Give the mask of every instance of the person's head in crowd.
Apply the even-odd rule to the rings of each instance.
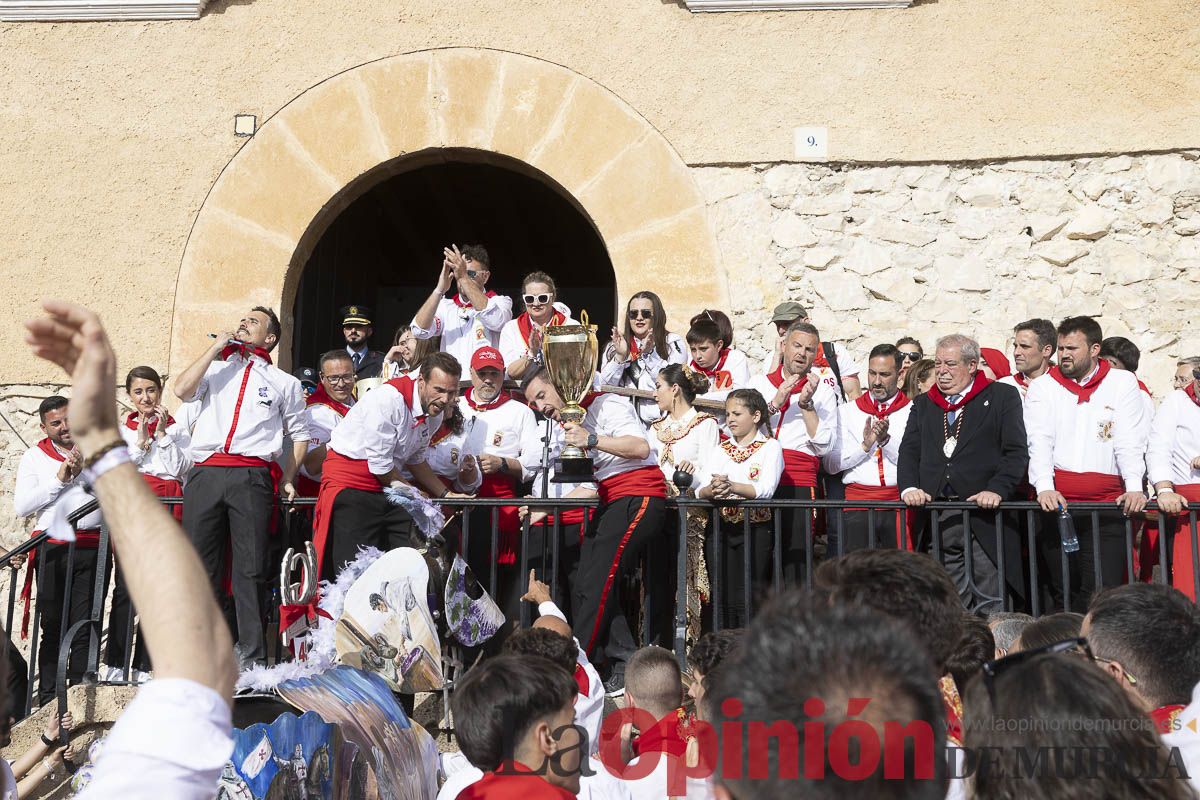
[[[542,625],[516,630],[504,641],[503,652],[521,656],[540,656],[554,663],[573,675],[577,665],[578,647],[573,639]]]
[[[989,380],[994,380],[1011,375],[1011,368],[1005,355],[1000,350],[993,348],[980,348],[981,363],[980,368]]]
[[[730,318],[722,311],[715,309],[705,309],[690,319],[688,324],[691,326],[702,320],[709,320],[717,325],[721,340],[725,347],[732,348],[734,344],[734,330]]]
[[[685,337],[688,344],[693,361],[702,369],[711,370],[717,366],[728,345],[722,337],[719,325],[711,319],[701,318],[692,323]]]
[[[156,370],[149,366],[141,365],[133,368],[128,372],[124,384],[127,395],[137,411],[148,419],[154,415],[161,406],[163,379]]]
[[[1107,361],[1115,369],[1136,373],[1140,363],[1141,351],[1132,341],[1125,337],[1115,336],[1102,339],[1099,356]]]
[[[373,332],[371,309],[365,306],[352,304],[345,306],[341,309],[342,323],[342,333],[346,346],[357,352],[366,349]]]
[[[807,375],[811,369],[820,346],[820,334],[816,327],[805,321],[797,321],[788,326],[782,340],[782,368],[784,376]]]
[[[627,341],[652,342],[653,348],[663,359],[667,357],[667,342],[666,313],[658,295],[650,291],[640,291],[632,296],[627,304],[624,331]]]
[[[871,399],[878,403],[890,400],[898,391],[904,362],[902,351],[890,344],[881,344],[874,347],[869,354],[867,376],[867,384]]]
[[[786,337],[791,326],[794,322],[808,322],[808,312],[799,302],[788,301],[778,304],[773,310],[771,320],[781,344]]]
[[[1089,317],[1079,316],[1064,319],[1057,328],[1058,338],[1058,364],[1063,376],[1073,380],[1081,380],[1091,372],[1098,358],[1103,336],[1101,327],[1097,321]]]
[[[541,656],[503,654],[483,661],[471,669],[458,683],[450,699],[460,751],[476,767],[485,771],[495,770],[503,763],[514,761],[540,773],[544,779],[573,793],[578,793],[582,737],[574,723],[577,685],[571,674],[559,665]]]
[[[1196,356],[1178,360],[1172,388],[1179,389],[1186,389],[1189,384],[1195,383],[1200,387],[1200,356]]]
[[[300,367],[293,371],[292,375],[299,381],[304,395],[306,398],[312,395],[320,384],[320,380],[318,376],[318,371],[310,367]]]
[[[988,625],[991,630],[995,644],[995,658],[1000,658],[1010,653],[1024,628],[1033,621],[1033,617],[1027,614],[1018,612],[994,612],[988,616]]]
[[[963,701],[966,751],[982,754],[969,780],[969,795],[978,800],[1094,800],[1098,798],[1154,798],[1161,800],[1195,797],[1184,778],[1168,768],[1168,752],[1136,704],[1087,657],[1075,650],[1026,656],[1019,653],[988,665],[995,677],[982,675],[969,682]]]
[[[536,271],[526,275],[522,281],[522,300],[531,320],[538,325],[544,325],[552,319],[555,313],[555,303],[557,299],[557,289],[554,280],[546,273],[542,271]]]
[[[963,632],[947,663],[946,671],[952,676],[956,685],[960,690],[966,686],[968,680],[978,672],[984,663],[995,658],[996,646],[992,631],[986,622],[974,614],[963,613]]]
[[[929,654],[902,624],[875,609],[838,600],[829,603],[796,589],[774,596],[757,615],[734,655],[720,664],[702,705],[708,722],[727,732],[736,721],[742,732],[765,723],[772,733],[750,753],[746,733],[734,751],[744,761],[741,772],[731,771],[728,760],[721,758],[714,788],[719,800],[791,800],[797,797],[886,800],[890,798],[942,800],[948,787],[945,772],[935,767],[945,743],[944,710],[936,676],[931,671]],[[849,721],[872,728],[882,748],[886,725],[923,733],[904,737],[902,775],[886,774],[882,757],[870,771],[846,775],[845,741],[837,733]],[[823,737],[817,756],[824,763],[810,764],[810,737]],[[808,777],[823,764],[823,778]],[[751,768],[743,766],[748,754]],[[869,731],[858,735],[872,738]]]
[[[705,632],[687,654],[687,662],[690,672],[691,681],[687,693],[695,703],[699,704],[705,693],[705,679],[732,654],[742,640],[746,629],[738,628],[730,628],[715,632]]]
[[[535,411],[554,420],[558,420],[558,414],[566,404],[558,392],[544,367],[535,364],[530,366],[526,371],[522,379],[522,391],[529,406]]]
[[[833,602],[855,603],[903,621],[911,628],[917,640],[927,650],[937,677],[945,673],[948,660],[961,639],[963,626],[962,606],[956,587],[943,566],[928,554],[892,549],[865,549],[822,563],[815,573],[815,585],[818,591],[826,593]]]
[[[398,328],[393,339],[393,352],[400,357],[399,364],[403,371],[409,371],[418,368],[423,360],[431,353],[438,351],[439,338],[421,339],[416,338],[408,324]]]
[[[726,426],[734,441],[745,446],[760,433],[770,437],[769,423],[770,415],[766,401],[757,389],[734,389],[726,398]]]
[[[1034,650],[1061,641],[1079,637],[1084,616],[1074,612],[1060,612],[1035,619],[1024,627],[1019,637],[1010,649],[1010,652]]]
[[[459,392],[458,386],[461,375],[461,365],[453,356],[445,352],[438,352],[432,354],[421,363],[417,389],[424,412],[430,415],[440,414],[449,406],[454,404]]]
[[[903,389],[906,395],[912,398],[928,392],[933,386],[935,381],[935,363],[933,359],[924,358],[908,366],[903,385]]]
[[[980,348],[976,340],[961,334],[953,334],[941,338],[937,341],[934,360],[935,383],[938,389],[947,397],[965,393],[974,380],[981,360]]]
[[[335,401],[341,403],[346,403],[352,396],[355,385],[356,375],[352,359],[344,349],[327,351],[319,359],[319,376],[320,384],[328,396]]]
[[[463,245],[461,251],[467,270],[467,277],[475,280],[482,286],[486,286],[490,276],[490,257],[484,245]]]
[[[902,385],[910,366],[923,358],[924,354],[923,348],[920,342],[913,337],[907,336],[900,338],[895,344],[896,348],[901,354],[901,374],[900,379]]]
[[[274,350],[279,340],[281,333],[281,324],[274,310],[263,306],[255,306],[241,318],[234,334],[236,340],[252,347],[261,348],[269,352]]]
[[[1053,323],[1048,319],[1034,318],[1017,324],[1014,328],[1013,361],[1018,371],[1024,375],[1037,377],[1048,370],[1057,347],[1057,332]]]
[[[68,416],[68,400],[61,396],[55,395],[46,398],[40,402],[38,410],[41,430],[51,442],[61,448],[69,450],[74,447]]]
[[[1095,661],[1107,672],[1147,711],[1171,705],[1186,705],[1191,701],[1193,690],[1200,682],[1200,607],[1181,592],[1168,585],[1135,583],[1105,590],[1093,598],[1080,632],[1089,642]]]
[[[697,395],[707,392],[709,388],[709,379],[703,373],[693,370],[682,364],[671,364],[659,371],[656,381],[654,397],[659,409],[667,413],[682,412],[692,405]]]
[[[502,390],[505,376],[505,366],[503,357],[496,348],[486,346],[476,350],[471,359],[472,400],[483,403],[489,403],[497,397]]]
[[[671,651],[657,646],[648,646],[635,651],[626,666],[625,677],[625,704],[627,708],[641,709],[658,720],[678,709],[683,701],[683,689],[681,673],[678,662]]]

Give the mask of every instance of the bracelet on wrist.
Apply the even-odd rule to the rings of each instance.
[[[118,438],[104,445],[86,457],[82,463],[82,469],[85,471],[94,465],[109,452],[121,448],[126,448],[127,446],[124,440],[118,436]]]
[[[55,748],[59,745],[58,741],[48,738],[44,732],[40,734],[41,741],[44,745],[51,748]]]
[[[99,458],[89,458],[82,471],[83,481],[87,486],[92,487],[101,476],[112,469],[126,463],[130,463],[131,459],[128,448],[121,441],[120,446],[107,446],[98,451]]]

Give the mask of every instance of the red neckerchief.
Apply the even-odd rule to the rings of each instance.
[[[779,413],[779,423],[774,433],[775,438],[779,438],[782,427],[784,417],[784,413],[790,405],[791,397],[799,392],[804,388],[808,381],[808,376],[806,373],[793,388],[782,406],[778,409]],[[773,386],[778,389],[784,381],[783,374],[783,366],[782,364],[766,376]]]
[[[684,734],[686,712],[680,708],[669,713],[648,730],[640,733],[632,742],[632,748],[635,754],[640,756],[644,753],[666,753],[681,758],[686,754],[687,742]]]
[[[1030,381],[1022,372],[1018,371],[1013,374],[1015,382],[1022,388],[1028,388]]]
[[[590,688],[590,680],[588,674],[581,664],[577,663],[574,670],[573,674],[577,687],[579,695],[583,697],[588,696]]]
[[[138,430],[137,416],[137,412],[130,412],[127,416],[125,421],[126,427],[132,430]],[[152,416],[147,426],[149,435],[154,436],[158,420],[158,416]],[[168,414],[167,421],[168,426],[175,424],[175,419]]]
[[[1092,395],[1112,369],[1107,360],[1099,359],[1098,367],[1094,375],[1087,383],[1082,385],[1075,381],[1064,376],[1058,366],[1053,367],[1049,372],[1053,379],[1077,397],[1077,405],[1089,402]]]
[[[1200,406],[1200,398],[1197,397],[1196,388],[1195,389],[1196,384],[1194,382],[1189,384],[1185,387],[1184,391],[1197,406]]]
[[[1149,715],[1157,731],[1161,734],[1170,733],[1174,731],[1174,723],[1186,706],[1182,704],[1171,704],[1154,709],[1150,711]]]
[[[517,319],[517,326],[521,336],[527,346],[534,327],[528,312],[523,312]],[[548,322],[544,325],[539,327],[539,330],[549,326],[557,326],[562,325],[565,321],[565,315],[556,310]]]
[[[236,342],[231,342],[221,351],[220,358],[227,361],[231,356],[236,355],[244,359],[249,360],[251,356],[257,356],[268,364],[273,364],[269,351],[259,347],[252,347],[246,343]]]
[[[1144,382],[1139,379],[1138,384],[1141,390],[1146,393],[1147,396],[1153,398],[1153,395]]]
[[[711,368],[705,368],[701,366],[693,359],[690,363],[689,367],[695,371],[700,372],[710,378],[716,377],[723,369],[730,352],[730,348],[725,348],[721,350],[718,362]]]
[[[589,409],[592,404],[602,393],[598,392],[589,391],[579,403],[580,407],[586,410]]]
[[[818,342],[816,354],[814,359],[813,366],[819,369],[828,367],[829,366],[823,343]]]
[[[330,408],[343,417],[349,412],[350,406],[335,400],[327,393],[324,385],[319,383],[315,391],[306,398],[306,407],[316,405],[324,405]]]
[[[443,422],[435,433],[431,437],[429,445],[432,446],[436,445],[453,433],[450,426],[447,422]]]
[[[45,438],[38,442],[36,446],[49,456],[56,461],[61,462],[65,461],[65,457],[59,452],[53,443],[49,438]]]
[[[489,403],[476,403],[473,398],[473,387],[466,389],[463,396],[469,407],[477,412],[487,411],[498,407],[512,399],[511,395],[502,390]]]
[[[459,293],[454,296],[453,301],[459,308],[465,308],[471,305],[470,300],[464,300],[461,293]],[[487,291],[485,296],[489,299],[496,296],[495,291]]]
[[[898,391],[889,402],[888,406],[881,412],[878,407],[878,403],[871,398],[869,392],[863,393],[857,398],[856,403],[861,410],[869,415],[882,419],[894,413],[910,403],[909,399],[902,391]]]
[[[391,385],[397,390],[405,401],[411,414],[413,402],[413,398],[415,383],[409,376],[402,376],[386,382],[386,385]],[[428,416],[422,408],[422,413],[414,419],[413,427],[416,427],[425,421]]]
[[[932,402],[946,412],[956,411],[964,406],[992,382],[981,371],[977,371],[973,383],[957,403],[951,403],[948,399],[935,384],[926,394]]]

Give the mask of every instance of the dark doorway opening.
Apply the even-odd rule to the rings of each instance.
[[[435,286],[444,244],[484,244],[493,265],[488,289],[514,298],[514,316],[524,311],[519,298],[521,277],[541,269],[556,279],[560,300],[570,306],[576,317],[585,308],[603,343],[616,313],[615,275],[603,241],[585,214],[561,188],[520,162],[476,151],[439,151],[434,158],[414,157],[415,166],[382,179],[347,205],[319,236],[301,272],[294,308],[293,366],[315,366],[320,353],[343,345],[338,308],[353,303],[369,305],[375,314],[371,349],[387,351],[398,328],[407,324]]]

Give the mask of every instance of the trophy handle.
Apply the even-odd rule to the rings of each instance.
[[[581,309],[580,314],[580,321],[582,325],[585,329],[589,326],[589,317],[586,309]]]

